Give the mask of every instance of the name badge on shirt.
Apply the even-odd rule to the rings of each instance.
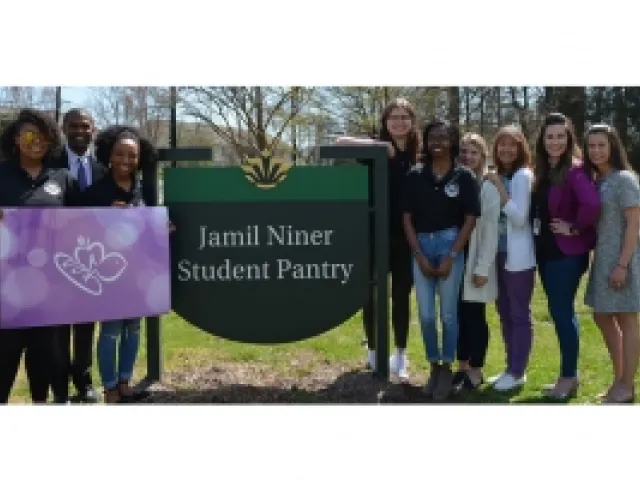
[[[61,194],[62,190],[59,184],[53,181],[48,181],[43,185],[43,190],[47,193],[53,196],[57,196]]]
[[[457,183],[448,183],[445,187],[444,189],[445,193],[448,197],[453,198],[457,197],[459,194],[459,187]]]
[[[533,235],[537,236],[538,235],[540,234],[541,224],[541,222],[539,218],[534,218],[533,221],[532,227]]]

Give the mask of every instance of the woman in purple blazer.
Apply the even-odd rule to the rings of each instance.
[[[559,344],[561,357],[560,375],[554,384],[545,386],[544,393],[548,398],[564,400],[576,394],[578,386],[577,368],[579,348],[579,335],[578,320],[574,310],[574,304],[579,284],[589,265],[589,251],[595,247],[596,233],[595,228],[599,212],[599,199],[597,189],[586,173],[580,160],[581,156],[570,121],[561,113],[550,113],[545,119],[536,143],[536,165],[530,215],[535,242],[536,259],[541,282],[547,298],[549,312],[554,322]]]

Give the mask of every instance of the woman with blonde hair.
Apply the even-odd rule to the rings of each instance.
[[[488,155],[488,147],[483,137],[475,133],[466,133],[461,140],[459,163],[472,170],[480,187],[480,196],[481,214],[471,235],[466,256],[467,260],[461,292],[461,299],[459,309],[459,333],[457,349],[458,370],[454,376],[454,388],[477,389],[484,381],[482,369],[484,365],[489,339],[489,330],[486,318],[486,302],[495,301],[497,294],[496,269],[495,264],[498,245],[498,222],[500,214],[500,195],[494,184],[486,178]]]
[[[499,233],[497,263],[497,282],[498,286],[497,303],[506,355],[506,368],[504,372],[488,380],[496,391],[508,391],[523,386],[526,380],[525,373],[532,347],[533,335],[531,308],[536,263],[532,230],[529,219],[533,178],[533,172],[530,167],[532,160],[529,146],[523,132],[517,126],[505,126],[500,129],[494,143],[493,156],[496,171],[489,173],[488,177],[497,188],[500,194],[502,212],[499,219]]]

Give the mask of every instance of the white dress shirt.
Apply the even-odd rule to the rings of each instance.
[[[78,172],[80,164],[84,165],[87,182],[87,186],[92,185],[92,171],[89,160],[90,150],[89,150],[81,157],[79,156],[68,147],[68,145],[65,145],[66,150],[69,162],[69,169],[72,176],[76,179],[78,178]]]

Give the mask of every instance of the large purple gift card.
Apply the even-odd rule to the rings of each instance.
[[[0,328],[12,328],[79,323],[163,314],[171,309],[168,217],[166,207],[137,207],[131,208],[3,208],[4,216],[0,223]]]

